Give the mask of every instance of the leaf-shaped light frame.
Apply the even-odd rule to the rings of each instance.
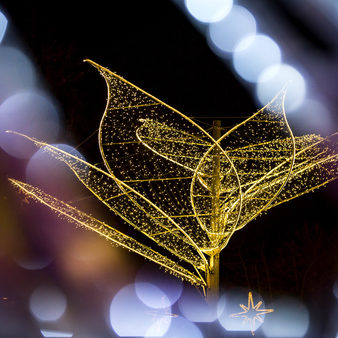
[[[66,219],[102,235],[106,238],[161,265],[177,276],[209,290],[218,288],[219,253],[227,244],[233,234],[267,209],[308,192],[337,178],[337,133],[325,139],[317,135],[294,137],[287,121],[284,108],[285,89],[281,91],[271,102],[247,119],[219,137],[213,137],[195,121],[114,73],[92,61],[86,60],[100,71],[106,81],[108,90],[108,101],[99,127],[99,147],[106,171],[60,149],[25,135],[17,134],[27,138],[57,159],[67,164],[80,181],[105,205],[128,224],[152,240],[157,249],[142,244],[125,234],[28,184],[12,179],[12,183],[28,196],[46,205]],[[169,254],[159,252],[158,245]]]

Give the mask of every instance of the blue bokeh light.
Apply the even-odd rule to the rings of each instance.
[[[216,22],[222,19],[229,13],[231,9],[233,4],[233,0],[185,0],[185,4],[186,8],[191,15],[197,20],[205,23]]]
[[[257,82],[260,75],[266,68],[272,65],[280,64],[281,60],[281,52],[279,47],[276,42],[266,35],[258,34],[260,35],[250,35],[241,40],[236,46],[233,57],[233,65],[237,73],[245,80],[251,82]]]
[[[282,88],[286,86],[287,90],[285,101],[285,108],[287,113],[294,111],[303,103],[306,93],[306,88],[305,79],[299,71],[293,67],[287,64],[276,64],[268,67],[260,74],[256,88],[256,94],[259,101],[263,106],[270,102],[273,98]]]
[[[66,310],[67,305],[67,301],[66,297],[62,291],[55,287],[47,287],[43,286],[35,289],[30,298],[30,310],[34,317],[40,321],[55,321],[59,319],[63,315]]]
[[[231,11],[225,18],[218,22],[210,24],[208,30],[207,36],[208,42],[210,46],[216,54],[220,55],[233,52],[237,44],[244,38],[249,35],[255,34],[256,30],[256,21],[253,15],[245,8],[237,5],[232,7]]]
[[[284,297],[274,301],[274,305],[275,311],[273,315],[267,317],[262,327],[263,332],[265,336],[269,338],[276,337],[285,337],[300,338],[304,337],[308,329],[309,325],[309,314],[307,308],[298,300],[294,298],[290,297]]]
[[[57,137],[59,130],[59,115],[56,106],[46,93],[34,90],[26,90],[13,95],[3,102],[0,108],[0,145],[6,152],[12,156],[20,158],[29,158],[35,152],[36,148],[33,143],[17,135],[5,133],[6,130],[9,130],[25,134],[47,142],[53,142]]]
[[[1,43],[5,35],[8,23],[8,21],[5,15],[0,11],[0,43]]]
[[[0,104],[6,99],[12,95],[20,91],[35,88],[37,80],[35,69],[31,61],[23,52],[16,48],[12,47],[0,46]]]
[[[136,293],[134,284],[129,284],[121,289],[115,296],[112,301],[110,307],[110,322],[113,329],[119,336],[124,337],[137,336],[154,337],[163,336],[167,331],[171,322],[171,309],[170,307],[162,309],[156,309],[146,306],[138,297]]]
[[[164,292],[170,303],[171,306],[178,300],[182,293],[183,285],[181,280],[169,274],[164,274],[161,270],[157,268],[153,268],[145,264],[138,272],[136,278],[136,285],[139,283],[150,283],[154,285]]]
[[[217,310],[217,304],[210,303],[206,302],[205,298],[192,287],[186,287],[183,291],[182,295],[178,302],[179,309],[183,316],[189,320],[193,322],[212,322],[216,320],[218,315]]]

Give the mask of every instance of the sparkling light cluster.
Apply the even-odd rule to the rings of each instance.
[[[194,284],[209,288],[207,276],[210,271],[210,257],[217,255],[224,248],[235,231],[243,227],[267,209],[304,194],[337,178],[337,133],[327,138],[316,135],[294,137],[286,119],[284,108],[285,89],[281,91],[270,103],[247,119],[228,131],[217,140],[193,120],[100,65],[88,60],[93,65],[97,67],[107,82],[109,97],[99,130],[99,145],[106,171],[56,147],[29,137],[25,136],[48,153],[67,164],[81,182],[101,201],[128,224],[169,252],[162,254],[154,247],[147,246],[104,223],[53,197],[30,185],[11,179],[12,183],[27,195],[48,206],[66,219],[100,234],[113,242],[156,262],[178,276]]]

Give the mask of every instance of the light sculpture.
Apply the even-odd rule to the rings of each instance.
[[[337,178],[337,133],[326,138],[316,135],[294,136],[287,121],[284,109],[285,90],[281,91],[269,104],[222,135],[219,121],[214,121],[213,130],[211,134],[190,118],[105,68],[91,61],[86,60],[98,69],[105,79],[108,87],[108,102],[99,127],[99,147],[106,169],[93,165],[56,147],[27,136],[22,135],[67,165],[77,177],[96,197],[125,222],[153,241],[155,247],[146,245],[85,213],[45,193],[36,187],[14,179],[9,180],[25,194],[46,205],[68,220],[98,233],[114,243],[139,254],[157,263],[175,275],[207,291],[208,300],[217,298],[219,286],[219,255],[235,232],[269,209],[304,194]]]

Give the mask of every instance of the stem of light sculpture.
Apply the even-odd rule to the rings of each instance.
[[[212,240],[215,244],[215,249],[210,253],[209,260],[209,270],[207,273],[207,299],[211,302],[219,298],[219,251],[217,247],[219,242],[220,230],[220,160],[220,152],[219,147],[215,147],[213,154],[213,160],[212,164],[213,170],[213,176],[211,188],[212,196],[212,207],[211,228],[211,232],[210,236]],[[221,121],[216,119],[213,123],[213,139],[218,140],[221,136]]]

